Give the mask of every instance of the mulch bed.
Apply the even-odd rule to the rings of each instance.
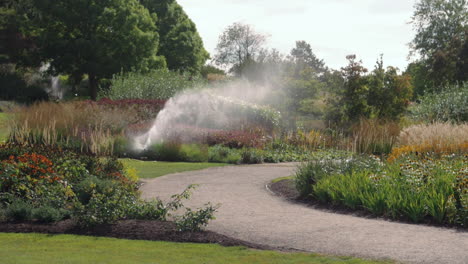
[[[0,223],[0,232],[11,233],[33,233],[56,234],[66,234],[108,237],[125,239],[179,242],[206,243],[215,243],[224,246],[242,246],[255,249],[272,250],[273,248],[236,239],[210,231],[194,232],[179,232],[173,222],[159,221],[135,220],[123,220],[113,224],[101,225],[86,229],[76,226],[72,220],[65,220],[52,224],[43,224],[30,222],[20,223]]]

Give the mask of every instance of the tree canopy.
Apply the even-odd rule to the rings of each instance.
[[[49,64],[49,73],[56,75],[65,74],[78,83],[86,74],[89,78],[91,98],[96,98],[99,79],[111,77],[114,73],[133,71],[147,71],[162,68],[199,73],[209,55],[204,48],[195,26],[175,0],[128,0],[78,0],[74,1],[62,0],[5,0],[0,7],[0,40],[0,63],[12,63],[29,67],[38,67],[42,64]]]
[[[419,0],[415,6],[415,10],[412,19],[412,23],[416,31],[416,35],[411,43],[412,53],[416,53],[421,56],[420,60],[410,65],[408,72],[413,75],[413,83],[418,94],[423,94],[425,90],[429,90],[440,91],[444,85],[468,80],[468,2],[465,0]]]
[[[184,11],[182,7],[174,0],[139,0],[150,12],[158,15],[158,19],[156,23],[160,37],[160,45],[158,55],[164,56],[166,60],[168,68],[172,70],[182,70],[194,73],[200,73],[202,67],[209,57],[209,53],[204,49],[203,42],[193,22]]]
[[[226,28],[219,38],[219,40],[216,49],[216,54],[214,58],[215,63],[230,68],[229,71],[239,76],[243,74],[243,70],[256,60],[257,57],[263,49],[263,46],[266,41],[266,36],[256,32],[252,26],[240,23],[234,23]]]

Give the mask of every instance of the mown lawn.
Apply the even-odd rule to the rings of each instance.
[[[183,243],[175,243],[152,241],[141,241],[95,237],[64,235],[24,234],[16,234],[0,233],[0,249],[1,263],[5,264],[14,263],[102,263],[146,263],[171,264],[175,263],[194,264],[227,263],[232,264],[239,263],[274,263],[278,264],[287,263],[385,263],[351,258],[332,257],[301,253],[283,253],[271,251],[264,251],[252,250],[240,247],[223,247],[218,245]]]
[[[205,169],[206,168],[224,166],[229,164],[217,163],[196,163],[174,162],[144,161],[129,159],[120,159],[126,165],[135,168],[138,172],[138,176],[141,178],[154,178],[173,173]]]
[[[8,114],[4,113],[5,112],[0,112],[0,143],[6,141],[6,140],[8,136],[8,128],[6,123],[8,118]]]

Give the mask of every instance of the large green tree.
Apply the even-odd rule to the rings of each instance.
[[[407,74],[398,74],[398,69],[390,66],[385,69],[383,65],[383,61],[382,57],[377,62],[374,71],[368,76],[369,80],[368,84],[369,88],[368,96],[367,100],[372,112],[372,117],[383,119],[398,120],[404,114],[411,99],[413,91],[413,88],[411,84],[411,77]]]
[[[188,16],[180,5],[174,0],[139,0],[151,13],[157,14],[158,18],[157,24],[160,37],[160,46],[158,54],[166,58],[168,68],[172,70],[179,70],[188,71],[194,73],[200,73],[202,67],[209,57],[209,53],[204,49],[203,42],[194,23]]]
[[[31,2],[34,11],[27,14],[35,29],[27,32],[35,37],[35,41],[38,47],[38,52],[43,61],[50,63],[50,72],[56,74],[69,74],[76,76],[88,74],[91,99],[96,99],[99,80],[111,76],[119,71],[144,70],[166,66],[162,57],[156,57],[159,40],[156,24],[157,19],[156,15],[152,14],[136,0],[36,0]]]
[[[412,23],[416,31],[416,35],[411,43],[412,53],[420,54],[420,59],[417,63],[412,65],[408,72],[413,74],[413,79],[418,81],[414,83],[416,92],[421,94],[426,90],[431,90],[438,91],[447,84],[468,80],[468,71],[467,67],[468,57],[467,45],[468,37],[468,0],[420,0],[416,3],[414,13],[412,19]]]

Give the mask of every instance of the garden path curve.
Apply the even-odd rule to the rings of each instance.
[[[199,184],[191,200],[185,203],[189,206],[199,207],[208,202],[222,204],[215,216],[218,218],[210,223],[207,229],[245,241],[287,249],[294,249],[318,253],[379,259],[390,259],[406,263],[468,263],[468,233],[451,229],[391,222],[377,219],[369,219],[349,215],[337,214],[287,201],[269,192],[265,187],[271,180],[279,177],[292,175],[297,164],[266,164],[260,165],[219,167],[196,171],[173,174],[146,181],[142,188],[142,194],[145,199],[156,197],[167,200],[172,194],[179,193],[189,184]]]

